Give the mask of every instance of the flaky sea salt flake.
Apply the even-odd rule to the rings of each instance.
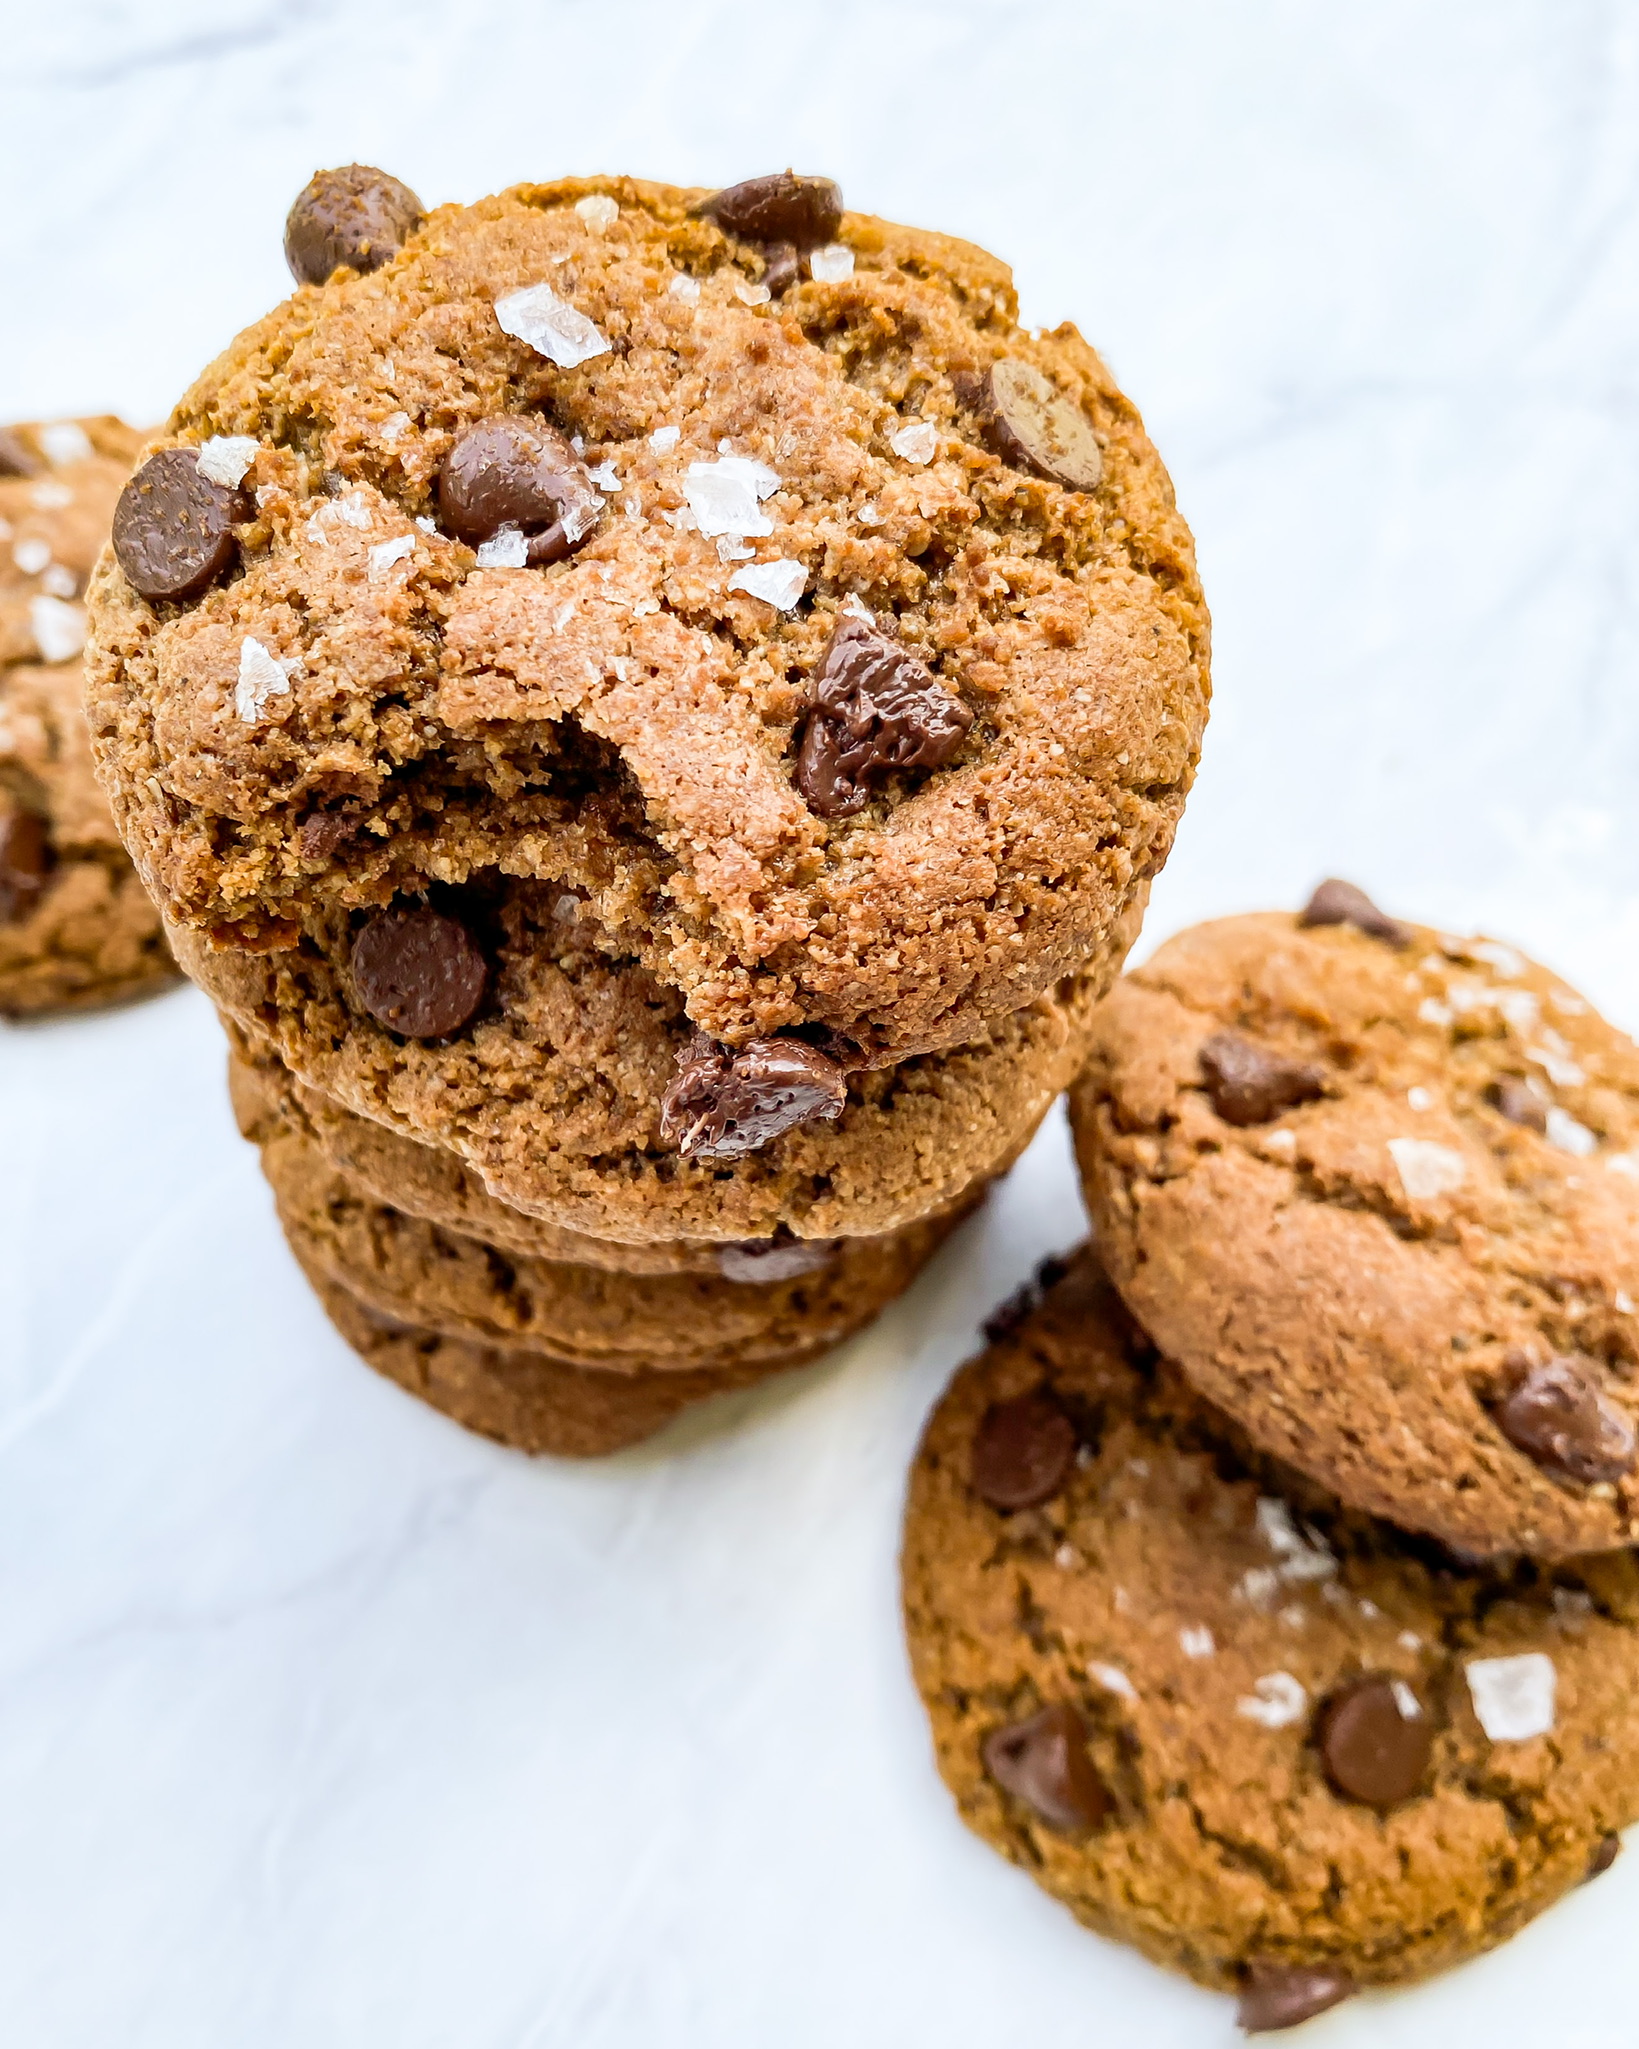
[[[405,534],[372,546],[367,552],[368,576],[373,583],[383,580],[391,566],[412,554],[415,545],[413,536]]]
[[[235,693],[235,708],[241,720],[249,725],[261,721],[272,697],[291,692],[289,669],[258,640],[247,636],[241,644],[238,675]]]
[[[772,534],[773,522],[760,510],[760,502],[780,487],[777,472],[752,459],[727,454],[714,462],[692,462],[686,470],[682,488],[700,532],[708,537],[726,533],[742,539]]]
[[[1539,1651],[1511,1656],[1469,1661],[1466,1676],[1475,1713],[1487,1736],[1494,1742],[1524,1742],[1553,1731],[1556,1718],[1557,1671],[1551,1658]]]
[[[684,273],[680,273],[671,280],[668,290],[670,296],[684,303],[692,305],[698,303],[701,295],[700,281]]]
[[[1277,1497],[1265,1496],[1258,1499],[1256,1510],[1258,1528],[1265,1541],[1281,1560],[1279,1572],[1282,1579],[1294,1582],[1326,1580],[1336,1575],[1337,1561],[1328,1548],[1300,1532],[1286,1503]]]
[[[807,572],[802,563],[784,558],[771,562],[757,564],[740,569],[729,579],[729,590],[742,590],[781,611],[792,610],[801,598],[807,582]]]
[[[409,414],[402,410],[397,410],[387,416],[380,424],[377,430],[380,439],[390,444],[398,440],[411,423]]]
[[[73,492],[69,487],[54,479],[47,478],[33,485],[29,493],[31,505],[41,510],[62,510],[73,502]]]
[[[618,219],[620,211],[618,203],[607,195],[595,194],[583,198],[575,204],[574,210],[593,232],[601,235]]]
[[[36,438],[47,459],[56,467],[90,459],[94,453],[93,445],[83,428],[71,420],[46,424],[38,429]]]
[[[40,537],[26,537],[17,542],[12,551],[14,565],[22,574],[30,576],[41,574],[51,563],[52,555],[49,543]]]
[[[477,565],[482,568],[521,568],[527,565],[528,544],[525,536],[517,528],[504,528],[479,545],[476,551]]]
[[[1434,1200],[1453,1192],[1464,1184],[1467,1178],[1467,1163],[1461,1154],[1436,1142],[1411,1138],[1398,1138],[1388,1141],[1388,1147],[1406,1195],[1413,1200]]]
[[[1237,1713],[1271,1730],[1278,1730],[1292,1725],[1303,1718],[1308,1704],[1307,1691],[1294,1676],[1281,1670],[1258,1678],[1255,1682],[1253,1695],[1237,1701]]]
[[[725,535],[717,537],[716,548],[719,561],[726,565],[733,562],[753,560],[755,551],[751,547],[730,536]]]
[[[621,489],[621,479],[611,460],[606,460],[588,473],[593,483],[606,495],[615,495]]]
[[[918,465],[924,465],[932,461],[939,450],[939,432],[936,426],[927,421],[917,421],[899,428],[889,438],[889,445],[903,460]]]
[[[1186,1656],[1195,1659],[1205,1659],[1214,1656],[1216,1651],[1215,1639],[1210,1628],[1204,1625],[1182,1627],[1179,1632],[1179,1643]]]
[[[771,289],[765,284],[740,281],[734,287],[735,296],[746,306],[756,306],[770,303],[772,296]]]
[[[680,438],[681,430],[678,425],[667,425],[654,430],[649,437],[650,446],[659,454],[669,453],[675,448]]]
[[[808,258],[810,276],[816,282],[828,283],[845,281],[854,274],[855,260],[853,251],[841,243],[832,243],[813,249]]]
[[[1450,1007],[1438,999],[1431,996],[1423,999],[1418,1008],[1418,1017],[1423,1021],[1442,1028],[1450,1025],[1453,1020],[1453,1013]]]
[[[1090,1661],[1086,1668],[1089,1677],[1106,1691],[1131,1702],[1139,1700],[1137,1690],[1126,1673],[1116,1666],[1098,1661]]]
[[[1546,1112],[1546,1136],[1549,1143],[1558,1149],[1578,1157],[1588,1157],[1597,1150],[1599,1141],[1596,1134],[1558,1106],[1552,1106]]]
[[[49,594],[60,599],[69,600],[76,596],[79,588],[76,576],[66,565],[51,562],[43,572],[41,578],[42,587]]]
[[[497,320],[503,331],[525,342],[533,350],[562,368],[571,368],[609,351],[609,343],[587,316],[542,283],[512,293],[494,302]]]
[[[86,614],[80,606],[64,602],[49,595],[37,595],[29,601],[30,624],[36,646],[45,663],[68,661],[81,652],[86,638]]]
[[[209,481],[226,488],[237,488],[259,452],[259,442],[252,436],[212,436],[200,446],[197,461],[199,473]]]

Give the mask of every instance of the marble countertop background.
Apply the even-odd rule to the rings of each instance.
[[[997,1297],[1083,1226],[1060,1126],[877,1329],[798,1382],[720,1405],[649,1450],[591,1469],[530,1463],[463,1436],[356,1365],[298,1280],[223,1097],[221,1040],[202,1001],[187,991],[122,1015],[0,1035],[0,2027],[12,2049],[995,2049],[995,2044],[1228,2045],[1229,2007],[1092,1938],[960,1828],[934,1775],[897,1633],[894,1552],[901,1480],[921,1417]],[[1613,0],[1180,0],[1137,8],[1110,0],[600,0],[152,0],[6,8],[0,94],[0,417],[111,409],[153,419],[228,336],[283,294],[282,214],[316,164],[379,161],[434,201],[558,171],[612,169],[715,184],[788,162],[837,176],[856,207],[969,235],[1013,260],[1029,320],[1076,319],[1144,409],[1195,529],[1217,629],[1217,706],[1195,795],[1144,944],[1203,915],[1296,902],[1321,873],[1351,875],[1398,912],[1517,939],[1639,1027],[1639,11]],[[1638,1857],[1496,1955],[1414,1995],[1361,2001],[1313,2027],[1316,2049],[1624,2049],[1636,2039]]]

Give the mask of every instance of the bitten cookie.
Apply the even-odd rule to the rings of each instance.
[[[1248,2030],[1288,2026],[1363,1987],[1412,1981],[1494,1945],[1615,1856],[1614,1834],[1639,1811],[1639,1568],[1632,1553],[1497,1573],[1465,1571],[1383,1524],[1346,1512],[1254,1454],[1151,1349],[1086,1250],[1032,1316],[957,1375],[929,1422],[911,1478],[903,1551],[904,1610],[915,1677],[931,1721],[939,1768],[969,1825],[1088,1924],[1211,1986],[1240,1991]]]
[[[79,601],[141,437],[114,419],[0,428],[0,1016],[17,1017],[111,1004],[165,985],[177,975],[161,933],[159,918],[121,848],[105,800],[95,782],[81,701],[84,612]]]
[[[1272,914],[1222,920],[1179,935],[1119,986],[1095,1017],[1091,1056],[1071,1100],[1084,1186],[1103,1260],[1134,1313],[1201,1391],[1265,1446],[1353,1505],[1473,1553],[1569,1554],[1632,1543],[1639,1532],[1639,1051],[1560,980],[1499,941],[1460,940],[1386,919],[1356,893],[1328,883],[1302,917]]]
[[[622,179],[561,180],[427,213],[399,183],[357,166],[320,176],[298,204],[287,247],[304,286],[202,374],[126,494],[95,586],[91,703],[100,765],[128,846],[174,922],[241,948],[288,947],[339,914],[414,905],[429,885],[485,884],[505,918],[540,892],[582,891],[602,923],[713,1042],[735,1048],[801,1027],[838,1034],[870,1065],[966,1042],[1077,971],[1113,975],[1126,909],[1166,857],[1196,762],[1208,697],[1208,627],[1187,530],[1137,415],[1075,329],[1023,330],[1008,269],[973,246],[843,211],[826,180],[764,180],[717,194]]]

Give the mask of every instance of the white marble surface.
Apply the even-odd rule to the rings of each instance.
[[[1059,1130],[1050,1129],[1003,1195],[873,1333],[797,1384],[738,1401],[650,1452],[588,1470],[529,1463],[464,1437],[357,1367],[300,1286],[222,1100],[220,1043],[202,1001],[182,993],[141,1011],[0,1037],[0,2037],[26,2049],[799,2049],[1230,2043],[1228,2007],[1091,1938],[959,1828],[934,1777],[896,1632],[893,1551],[901,1476],[920,1418],[992,1301],[1081,1222]],[[1293,901],[1320,872],[1352,874],[1399,910],[1518,937],[1639,1025],[1639,697],[1639,13],[1609,0],[1243,0],[1239,2],[783,1],[69,0],[3,15],[0,415],[111,408],[156,416],[215,347],[282,293],[282,210],[317,162],[379,160],[431,198],[474,195],[519,176],[611,167],[713,183],[789,161],[838,175],[856,206],[964,231],[1014,260],[1030,318],[1077,318],[1146,409],[1196,529],[1218,627],[1218,702],[1204,772],[1145,943],[1202,914]],[[1635,2040],[1637,1858],[1492,1958],[1415,1994],[1344,2008],[1304,2040],[1413,2049],[1624,2049]]]

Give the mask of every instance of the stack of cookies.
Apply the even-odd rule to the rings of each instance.
[[[131,868],[93,774],[82,708],[81,651],[87,630],[81,600],[142,437],[116,419],[104,417],[0,427],[0,1017],[23,1018],[114,1003],[163,987],[176,978],[157,913]]]
[[[93,592],[89,702],[99,767],[127,845],[166,914],[180,959],[229,1022],[240,1120],[261,1149],[291,1245],[342,1332],[376,1366],[472,1426],[528,1448],[595,1453],[635,1439],[697,1395],[786,1368],[857,1328],[893,1297],[1022,1147],[1086,1053],[1093,1009],[1133,941],[1192,779],[1207,707],[1208,632],[1188,534],[1137,415],[1074,329],[1021,330],[1008,269],[972,246],[846,212],[831,182],[784,173],[711,194],[619,179],[563,180],[429,213],[398,180],[355,165],[314,178],[286,224],[296,294],[236,341],[185,396],[123,496]]]
[[[1088,1922],[1209,1984],[1238,1990],[1248,2032],[1290,2027],[1366,1986],[1407,1982],[1487,1948],[1614,1859],[1639,1794],[1639,1051],[1565,984],[1506,945],[1402,924],[1334,881],[1300,914],[1230,918],[1174,938],[1101,1006],[1071,1110],[1096,1243],[1000,1320],[990,1352],[960,1373],[929,1425],[912,1482],[905,1546],[905,1616],[943,1772],[970,1823]]]

